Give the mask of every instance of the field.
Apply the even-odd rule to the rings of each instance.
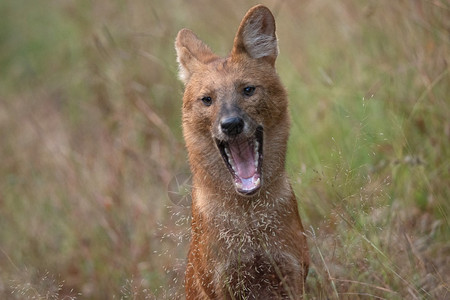
[[[72,1],[0,1],[0,299],[182,299],[183,271],[189,238],[189,170],[181,130],[181,100],[183,87],[178,78],[173,42],[179,29],[187,27],[193,30],[220,55],[227,55],[241,18],[254,1],[131,1]],[[286,0],[262,2],[272,10],[276,18],[280,50],[277,69],[289,93],[292,123],[287,166],[299,203],[300,214],[307,231],[312,260],[305,299],[450,299],[450,4],[445,0],[379,1]]]

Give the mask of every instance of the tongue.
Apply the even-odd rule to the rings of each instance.
[[[239,177],[243,179],[247,178],[251,178],[256,172],[254,161],[255,161],[253,147],[252,143],[248,141],[241,141],[239,142],[235,142],[229,144],[230,151],[234,161],[236,169],[236,172]]]

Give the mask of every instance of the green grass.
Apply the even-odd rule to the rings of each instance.
[[[172,204],[167,193],[169,184],[176,175],[186,173],[187,165],[180,126],[182,85],[178,80],[173,43],[178,29],[189,27],[220,54],[225,55],[230,49],[233,37],[242,16],[254,2],[223,2],[212,5],[204,1],[101,1],[91,2],[4,1],[0,3],[0,280],[0,298],[77,299],[146,298],[171,299],[180,294],[189,234],[189,208]],[[445,299],[450,297],[450,221],[450,100],[450,40],[448,35],[450,7],[445,1],[344,1],[315,0],[299,3],[295,1],[263,2],[275,12],[280,48],[277,68],[289,92],[292,123],[287,165],[298,199],[303,222],[308,232],[312,261],[305,299]]]

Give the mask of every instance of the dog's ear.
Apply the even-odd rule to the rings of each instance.
[[[278,46],[275,31],[276,29],[274,17],[268,8],[261,5],[257,5],[249,10],[242,20],[236,35],[232,52],[232,57],[237,56],[243,53],[247,54],[250,57],[256,59],[263,58],[273,65],[274,65],[278,52]]]
[[[181,80],[186,84],[193,73],[203,64],[205,64],[217,57],[210,49],[207,45],[202,42],[191,30],[187,29],[183,29],[178,32],[175,43],[175,47],[177,54],[177,59],[179,66],[179,76]]]

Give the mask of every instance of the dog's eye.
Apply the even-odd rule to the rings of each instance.
[[[205,104],[203,105],[210,106],[212,103],[212,98],[210,96],[206,96],[201,99],[201,101]]]
[[[255,88],[254,86],[248,86],[243,89],[243,94],[246,96],[252,96],[254,94]]]

